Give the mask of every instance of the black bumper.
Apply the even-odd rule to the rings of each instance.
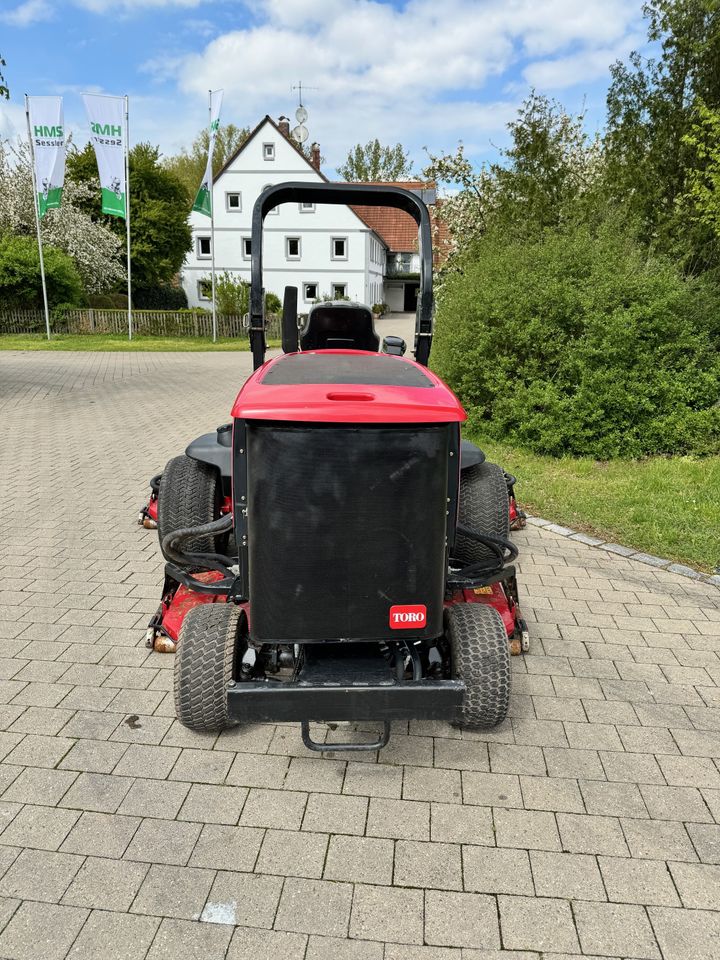
[[[233,719],[243,722],[277,722],[300,721],[388,720],[417,718],[451,720],[463,699],[465,688],[463,681],[430,679],[397,681],[382,657],[373,656],[325,657],[305,663],[296,680],[284,682],[277,681],[237,682],[228,689],[228,712]]]

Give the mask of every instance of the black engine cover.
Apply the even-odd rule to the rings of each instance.
[[[251,637],[258,642],[310,642],[338,640],[395,640],[441,635],[446,561],[447,501],[450,450],[457,450],[457,424],[358,425],[247,421],[248,545]],[[390,628],[390,609],[396,605],[425,606],[425,624]]]

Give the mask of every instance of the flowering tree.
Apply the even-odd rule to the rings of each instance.
[[[92,220],[81,208],[81,204],[97,196],[98,190],[89,183],[79,183],[66,178],[61,208],[48,211],[41,221],[44,242],[61,250],[71,256],[77,267],[87,293],[100,293],[114,287],[125,279],[126,275],[122,260],[124,253],[123,242],[105,226]],[[7,142],[0,142],[0,233],[23,236],[35,234],[35,222],[30,152],[28,144],[11,145]]]
[[[578,198],[588,195],[598,182],[601,170],[602,154],[599,138],[589,138],[584,129],[582,116],[569,116],[559,104],[533,92],[521,106],[516,119],[508,124],[512,144],[501,151],[502,161],[476,170],[465,156],[462,142],[453,154],[429,155],[429,164],[422,173],[427,179],[450,185],[453,189],[437,206],[437,216],[448,224],[450,235],[450,253],[457,252],[483,236],[493,224],[516,235],[534,236],[546,228],[556,226],[569,216],[570,209]]]

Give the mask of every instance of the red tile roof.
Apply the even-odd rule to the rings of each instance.
[[[416,252],[418,247],[418,228],[412,217],[403,211],[394,208],[357,205],[352,205],[351,209],[384,241],[391,253]],[[447,257],[448,230],[446,224],[434,215],[436,205],[430,205],[429,209],[433,234],[433,258],[436,266]],[[435,182],[415,180],[398,182],[378,182],[374,185],[394,186],[410,190],[435,189]]]

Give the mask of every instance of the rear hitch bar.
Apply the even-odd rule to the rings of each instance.
[[[377,751],[386,746],[390,738],[390,721],[385,720],[383,731],[375,741],[340,743],[329,744],[325,743],[319,743],[313,740],[310,733],[310,724],[308,720],[301,720],[301,734],[304,745],[309,749],[316,752],[367,751]]]

